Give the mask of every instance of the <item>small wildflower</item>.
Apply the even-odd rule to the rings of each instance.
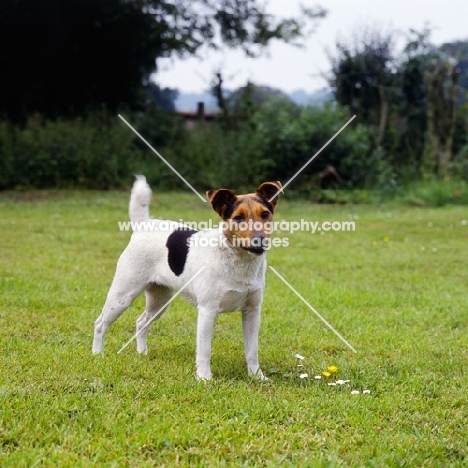
[[[323,371],[322,374],[322,375],[326,377],[330,377],[331,373],[327,371]]]
[[[461,225],[465,226],[466,224],[467,226],[468,222],[466,219],[462,219],[464,220],[461,220]]]
[[[330,382],[326,384],[329,386],[336,386],[337,384],[333,382]]]
[[[304,360],[304,357],[303,356],[299,354],[295,354],[295,356],[297,359]]]
[[[316,380],[321,380],[322,378],[322,376],[320,375],[315,375],[314,378]]]
[[[434,253],[438,251],[438,248],[434,248],[433,247],[432,252],[434,252]]]
[[[330,366],[327,368],[328,372],[332,373],[336,373],[338,371],[338,367],[336,366]]]
[[[350,382],[350,380],[337,380],[336,383],[338,385],[343,385]]]
[[[303,373],[298,376],[302,379],[307,378],[308,378],[309,374],[308,376],[308,373]]]
[[[361,392],[358,390],[352,390],[351,393],[353,395],[359,394]]]
[[[383,241],[385,242],[389,242],[389,240],[390,240],[388,236],[384,236]]]
[[[301,368],[305,366],[301,364],[299,364],[298,363],[297,367]]]
[[[369,390],[363,390],[363,392],[361,393],[365,394],[369,394],[372,392]]]

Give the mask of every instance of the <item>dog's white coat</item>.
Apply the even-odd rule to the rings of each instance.
[[[194,242],[189,251],[183,272],[179,277],[174,274],[168,263],[167,239],[173,230],[134,231],[128,245],[119,259],[114,279],[101,314],[95,322],[93,348],[93,353],[103,353],[105,333],[143,290],[146,295],[146,309],[136,322],[137,334],[170,298],[204,267],[203,271],[179,294],[198,309],[196,360],[197,378],[209,380],[212,376],[210,365],[212,332],[218,314],[230,311],[241,311],[246,361],[249,374],[265,379],[258,362],[258,340],[261,307],[265,283],[266,262],[265,255],[253,255],[239,247],[234,247],[228,242],[214,242],[208,248],[209,243]],[[129,209],[131,221],[150,221],[149,212],[151,190],[143,176],[138,176],[132,190]],[[147,353],[147,334],[149,325],[137,337],[137,350],[141,353]],[[199,231],[191,237],[218,238],[224,234],[215,229]],[[156,224],[161,221],[151,220]]]

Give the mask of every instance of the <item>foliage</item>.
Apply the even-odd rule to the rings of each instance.
[[[185,143],[165,150],[171,162],[191,183],[207,188],[219,186],[225,186],[239,189],[257,184],[265,180],[280,180],[284,182],[294,175],[349,118],[348,112],[331,106],[323,108],[306,107],[301,109],[289,101],[280,98],[269,101],[261,106],[252,105],[250,118],[239,121],[236,130],[226,130],[224,126],[216,124],[201,125],[191,132]],[[376,173],[370,158],[370,147],[369,134],[363,126],[349,128],[324,151],[320,158],[309,166],[289,189],[308,192],[319,187],[318,173],[327,165],[332,164],[345,181],[343,188],[364,187],[374,178]],[[151,172],[150,178],[156,184],[165,184],[160,175]],[[169,169],[163,169],[168,177],[172,178]]]
[[[447,174],[448,167],[459,147],[459,143],[466,133],[466,116],[456,111],[457,102],[458,76],[464,62],[459,53],[465,50],[459,43],[455,49],[459,55],[456,61],[445,52],[454,49],[447,45],[441,49],[435,47],[430,41],[430,30],[417,31],[411,30],[402,54],[398,55],[394,52],[394,32],[384,33],[376,29],[370,29],[358,34],[351,45],[345,42],[338,42],[336,56],[331,58],[332,68],[330,83],[335,87],[337,101],[357,116],[357,121],[366,124],[374,136],[373,147],[384,155],[383,159],[396,173],[399,178],[406,180],[421,176],[430,177],[436,173],[443,179]]]
[[[339,41],[336,45],[336,56],[331,58],[332,69],[330,83],[335,90],[337,102],[341,105],[349,108],[351,113],[357,115],[358,122],[368,124],[379,125],[382,101],[382,93],[386,94],[386,99],[390,98],[393,91],[395,78],[394,71],[395,54],[393,33],[375,29],[367,28],[360,32],[360,35],[351,42]]]
[[[125,185],[128,181],[129,174],[138,172],[145,162],[153,157],[132,132],[117,118],[111,118],[96,114],[92,114],[85,118],[76,118],[72,120],[59,119],[54,121],[44,120],[38,115],[30,117],[24,128],[4,122],[0,124],[0,189],[33,187],[44,188],[82,187],[104,189]],[[137,128],[146,133],[157,143],[169,145],[172,139],[184,139],[185,129],[174,119],[155,109],[151,110],[136,122]]]
[[[196,54],[202,46],[217,47],[223,44],[229,47],[240,47],[249,55],[258,54],[273,38],[289,42],[297,41],[305,34],[309,25],[326,14],[321,8],[310,9],[298,18],[278,19],[266,12],[258,0],[181,0],[176,2],[160,0],[52,0],[44,3],[33,0],[20,0],[2,5],[0,17],[0,68],[9,72],[0,74],[0,111],[15,121],[25,121],[30,113],[39,112],[49,117],[80,115],[104,103],[113,112],[122,104],[141,108],[141,88],[156,69],[156,59],[177,54],[183,56]]]
[[[277,102],[267,104],[261,108],[256,116],[256,125],[252,144],[255,148],[257,158],[263,160],[267,163],[265,176],[270,179],[281,178],[286,180],[293,176],[336,132],[350,117],[349,113],[334,106],[297,108],[293,105]],[[324,150],[323,154],[307,168],[303,171],[301,182],[295,181],[297,185],[317,186],[317,174],[329,164],[333,165],[349,187],[358,186],[365,186],[366,177],[372,173],[372,166],[367,162],[370,151],[369,135],[363,127],[357,126],[346,130]]]
[[[156,106],[162,110],[169,112],[176,112],[175,102],[179,95],[178,90],[170,88],[162,88],[155,83],[149,81],[143,88],[142,92],[144,97],[143,99],[145,106],[145,108],[149,107]]]
[[[449,56],[454,57],[457,61],[457,66],[459,74],[458,85],[459,85],[458,102],[459,104],[466,103],[468,99],[468,41],[457,41],[449,43],[445,43],[439,48]]]

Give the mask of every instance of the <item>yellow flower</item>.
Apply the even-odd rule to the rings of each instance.
[[[330,366],[327,368],[328,372],[332,373],[336,373],[338,371],[338,367],[334,366]]]
[[[384,242],[389,242],[389,238],[390,237],[386,236],[383,238]]]
[[[324,371],[323,370],[322,375],[326,377],[330,377],[331,373],[326,371]]]

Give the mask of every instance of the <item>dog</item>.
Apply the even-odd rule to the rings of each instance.
[[[147,336],[149,324],[164,313],[175,292],[198,309],[196,355],[196,374],[198,379],[207,380],[212,378],[210,362],[213,326],[217,317],[222,312],[241,311],[243,335],[248,374],[262,380],[266,379],[258,363],[258,338],[262,303],[265,285],[266,263],[265,256],[272,229],[274,213],[282,187],[280,182],[264,182],[253,193],[238,195],[228,189],[211,190],[205,193],[214,210],[223,220],[219,229],[194,230],[174,222],[169,230],[164,220],[150,219],[149,208],[152,192],[144,176],[137,176],[131,192],[129,212],[131,222],[150,222],[151,229],[135,230],[128,245],[118,260],[116,272],[101,314],[94,323],[93,353],[103,353],[105,332],[144,290],[146,297],[146,308],[136,322],[137,352],[147,353]],[[243,222],[245,229],[238,229]]]

